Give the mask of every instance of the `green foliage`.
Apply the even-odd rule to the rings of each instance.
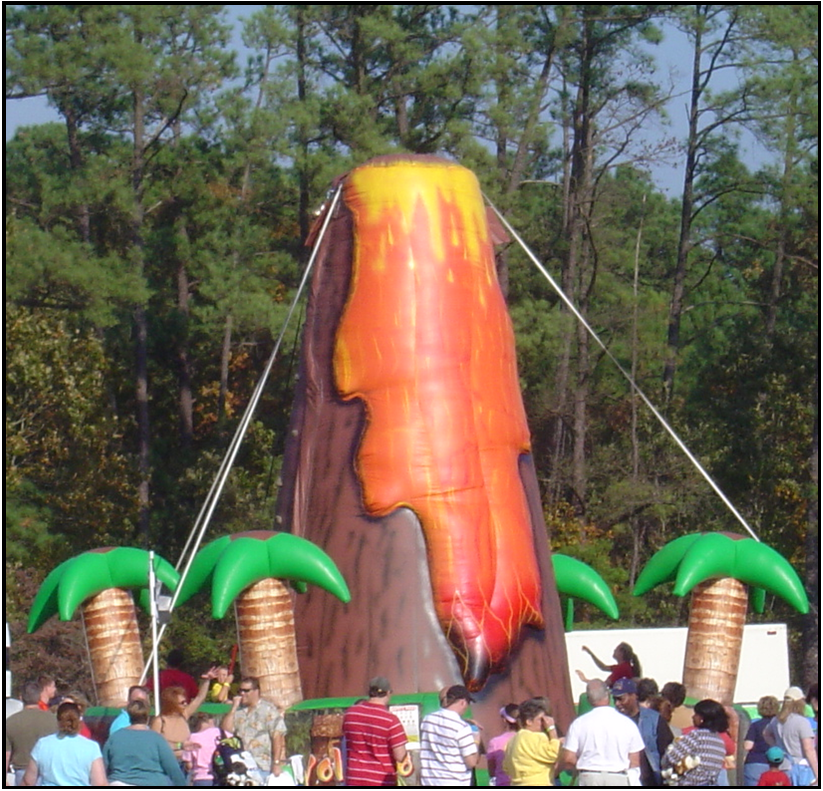
[[[46,504],[44,496],[30,480],[21,480],[16,483],[6,484],[4,491],[4,519],[5,551],[8,562],[22,565],[36,558],[50,558],[59,545],[59,540],[49,532],[54,523],[53,513]]]
[[[95,702],[95,692],[91,679],[88,652],[80,617],[70,622],[62,622],[52,618],[33,636],[26,632],[28,609],[44,576],[39,570],[7,562],[5,566],[5,618],[9,625],[12,639],[9,655],[14,685],[12,693],[19,697],[20,688],[26,681],[37,678],[45,673],[53,675],[60,690],[77,690],[90,701]]]
[[[118,442],[122,431],[119,419],[108,410],[107,389],[108,366],[101,342],[89,331],[71,327],[66,320],[45,312],[7,306],[5,321],[5,444],[7,552],[15,559],[46,567],[71,550],[116,543],[115,534],[129,534],[133,499],[130,463]]]
[[[816,412],[819,238],[817,21],[811,5],[670,7],[649,5],[261,5],[242,25],[250,57],[239,82],[222,5],[141,6],[28,4],[6,7],[6,97],[46,95],[62,123],[22,128],[6,146],[5,305],[6,552],[8,562],[43,571],[89,546],[134,543],[139,514],[137,483],[146,475],[149,521],[143,540],[170,559],[179,555],[283,323],[306,261],[305,236],[333,178],[376,154],[403,151],[447,155],[474,169],[485,189],[560,283],[568,272],[573,297],[618,360],[655,401],[667,352],[669,312],[678,260],[681,201],[666,198],[644,169],[667,154],[668,139],[653,150],[638,144],[640,130],[661,115],[663,86],[649,47],[666,24],[703,36],[703,77],[711,77],[709,54],[727,29],[733,33],[711,67],[736,64],[741,83],[733,90],[701,93],[678,354],[677,387],[667,405],[668,419],[764,539],[797,565],[807,553],[817,495],[809,436]],[[688,532],[729,528],[730,516],[605,357],[581,345],[575,321],[525,255],[513,244],[498,255],[517,338],[520,376],[552,544],[596,567],[617,597],[623,623],[674,624],[685,620],[685,607],[662,592],[637,600],[628,591],[644,561],[668,541]],[[299,329],[292,327],[206,537],[243,529],[269,529],[291,399]],[[233,638],[205,615],[207,603],[198,599],[175,615],[168,646],[186,645],[195,671],[227,656]],[[773,156],[769,165],[754,173],[735,146],[735,125],[746,123]],[[148,395],[147,424],[137,408],[135,342],[144,328]],[[575,431],[582,432],[583,466],[571,470]],[[581,603],[577,620],[609,626],[594,610]],[[25,590],[15,587],[13,608],[26,611]],[[148,442],[147,468],[138,472],[142,441]],[[764,618],[788,612],[771,600]]]
[[[229,665],[233,647],[236,643],[236,633],[232,617],[228,617],[221,621],[215,620],[212,616],[208,597],[204,595],[191,600],[186,606],[175,611],[172,621],[165,633],[158,650],[161,661],[173,648],[183,648],[186,657],[184,669],[197,678],[213,665]],[[150,634],[146,618],[142,618],[141,633],[143,637],[144,656],[148,657],[151,649]],[[239,678],[238,668],[235,668],[235,679]]]

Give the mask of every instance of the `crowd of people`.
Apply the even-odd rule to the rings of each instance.
[[[572,721],[564,735],[559,734],[549,699],[536,697],[500,708],[500,732],[484,743],[482,728],[466,715],[474,699],[467,687],[455,684],[440,691],[440,707],[420,721],[417,760],[411,761],[406,729],[390,707],[392,687],[384,676],[371,679],[365,697],[346,710],[342,723],[346,785],[356,787],[410,785],[398,776],[408,775],[416,763],[421,786],[460,787],[474,785],[484,754],[492,786],[544,787],[561,784],[561,772],[571,776],[581,786],[600,787],[729,786],[728,770],[735,767],[738,738],[733,711],[710,698],[685,707],[686,689],[675,681],[658,688],[654,680],[638,676],[640,664],[630,647],[623,643],[614,650],[615,665],[607,665],[588,652],[607,679],[586,678],[585,712]],[[77,692],[58,695],[53,679],[46,677],[22,685],[22,709],[6,719],[6,772],[13,772],[15,785],[88,786],[211,786],[220,784],[213,759],[219,744],[236,737],[237,750],[244,750],[249,785],[290,785],[290,776],[281,777],[287,764],[285,714],[273,703],[261,697],[259,679],[243,677],[237,686],[227,667],[211,667],[198,682],[181,669],[182,657],[173,651],[160,678],[160,708],[152,717],[150,687],[131,686],[125,706],[111,723],[103,745],[94,740],[82,717],[87,703]],[[784,691],[783,700],[763,696],[757,706],[759,718],[752,721],[742,741],[746,757],[735,777],[746,786],[816,786],[819,782],[816,731],[805,714],[807,702],[817,714],[819,693],[816,684],[806,693],[794,686]],[[205,700],[231,704],[219,723],[212,713],[197,710]]]
[[[236,735],[249,758],[248,768],[254,785],[265,784],[269,775],[279,776],[285,763],[285,722],[282,713],[274,704],[261,698],[258,679],[243,677],[233,697],[233,677],[226,667],[212,667],[202,675],[199,683],[181,669],[182,655],[176,650],[169,655],[166,668],[160,673],[160,709],[153,717],[151,711],[152,686],[130,686],[124,707],[108,726],[108,734],[101,746],[81,719],[87,702],[78,695],[57,696],[54,680],[46,677],[25,683],[21,691],[23,709],[6,718],[6,772],[17,786],[130,786],[149,787],[216,786],[212,760],[219,739]],[[213,715],[197,710],[204,701],[231,702],[231,707],[218,726]]]
[[[500,708],[501,732],[490,739],[485,751],[491,785],[543,787],[561,784],[558,775],[569,772],[581,787],[693,787],[730,786],[728,770],[735,767],[737,749],[736,724],[729,716],[731,709],[710,698],[699,701],[692,707],[685,706],[686,688],[678,682],[668,682],[661,690],[653,679],[639,677],[641,666],[631,647],[622,642],[614,651],[615,665],[607,665],[585,648],[599,668],[610,675],[605,680],[585,678],[588,711],[575,718],[564,737],[559,736],[548,699],[538,697]],[[762,699],[759,707],[760,719],[754,720],[745,737],[746,763],[737,778],[752,786],[779,785],[814,786],[818,784],[816,737],[805,714],[806,698],[798,687],[788,688],[779,711],[776,698]],[[420,726],[419,780],[422,786],[460,787],[474,785],[475,773],[485,748],[479,726],[465,715],[474,698],[464,686],[458,684],[441,691],[441,708],[425,717]],[[386,678],[372,679],[368,698],[354,706],[343,721],[349,763],[348,786],[396,786],[396,766],[406,755],[401,726],[389,709],[391,691]],[[809,691],[808,700],[817,714],[818,693],[816,685]]]

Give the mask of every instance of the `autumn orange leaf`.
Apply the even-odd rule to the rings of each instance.
[[[394,160],[375,161],[350,173],[342,197],[354,215],[354,257],[349,296],[337,331],[333,364],[338,393],[345,399],[363,399],[368,419],[357,453],[356,465],[367,513],[379,517],[405,505],[417,514],[426,538],[435,604],[441,624],[461,663],[466,683],[481,688],[488,674],[502,668],[524,625],[544,626],[540,609],[541,585],[529,510],[518,469],[519,457],[531,449],[518,381],[512,328],[496,276],[492,245],[479,186],[472,172],[451,163]]]

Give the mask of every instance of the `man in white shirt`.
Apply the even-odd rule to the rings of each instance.
[[[441,709],[426,716],[421,723],[420,777],[422,786],[441,786],[450,787],[471,785],[472,771],[479,762],[479,734],[476,736],[471,724],[463,720],[462,716],[473,699],[465,686],[455,684],[447,690]]]
[[[580,787],[617,787],[633,785],[640,785],[640,761],[644,743],[638,727],[632,720],[610,707],[609,692],[604,682],[600,680],[592,680],[587,683],[587,697],[593,709],[573,721],[566,736],[562,760],[556,771],[577,769]]]

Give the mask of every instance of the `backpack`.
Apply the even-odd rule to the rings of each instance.
[[[215,787],[235,787],[262,786],[262,778],[253,756],[245,749],[239,736],[228,735],[220,728],[220,738],[215,739],[216,744],[214,753],[212,757],[212,771]]]

